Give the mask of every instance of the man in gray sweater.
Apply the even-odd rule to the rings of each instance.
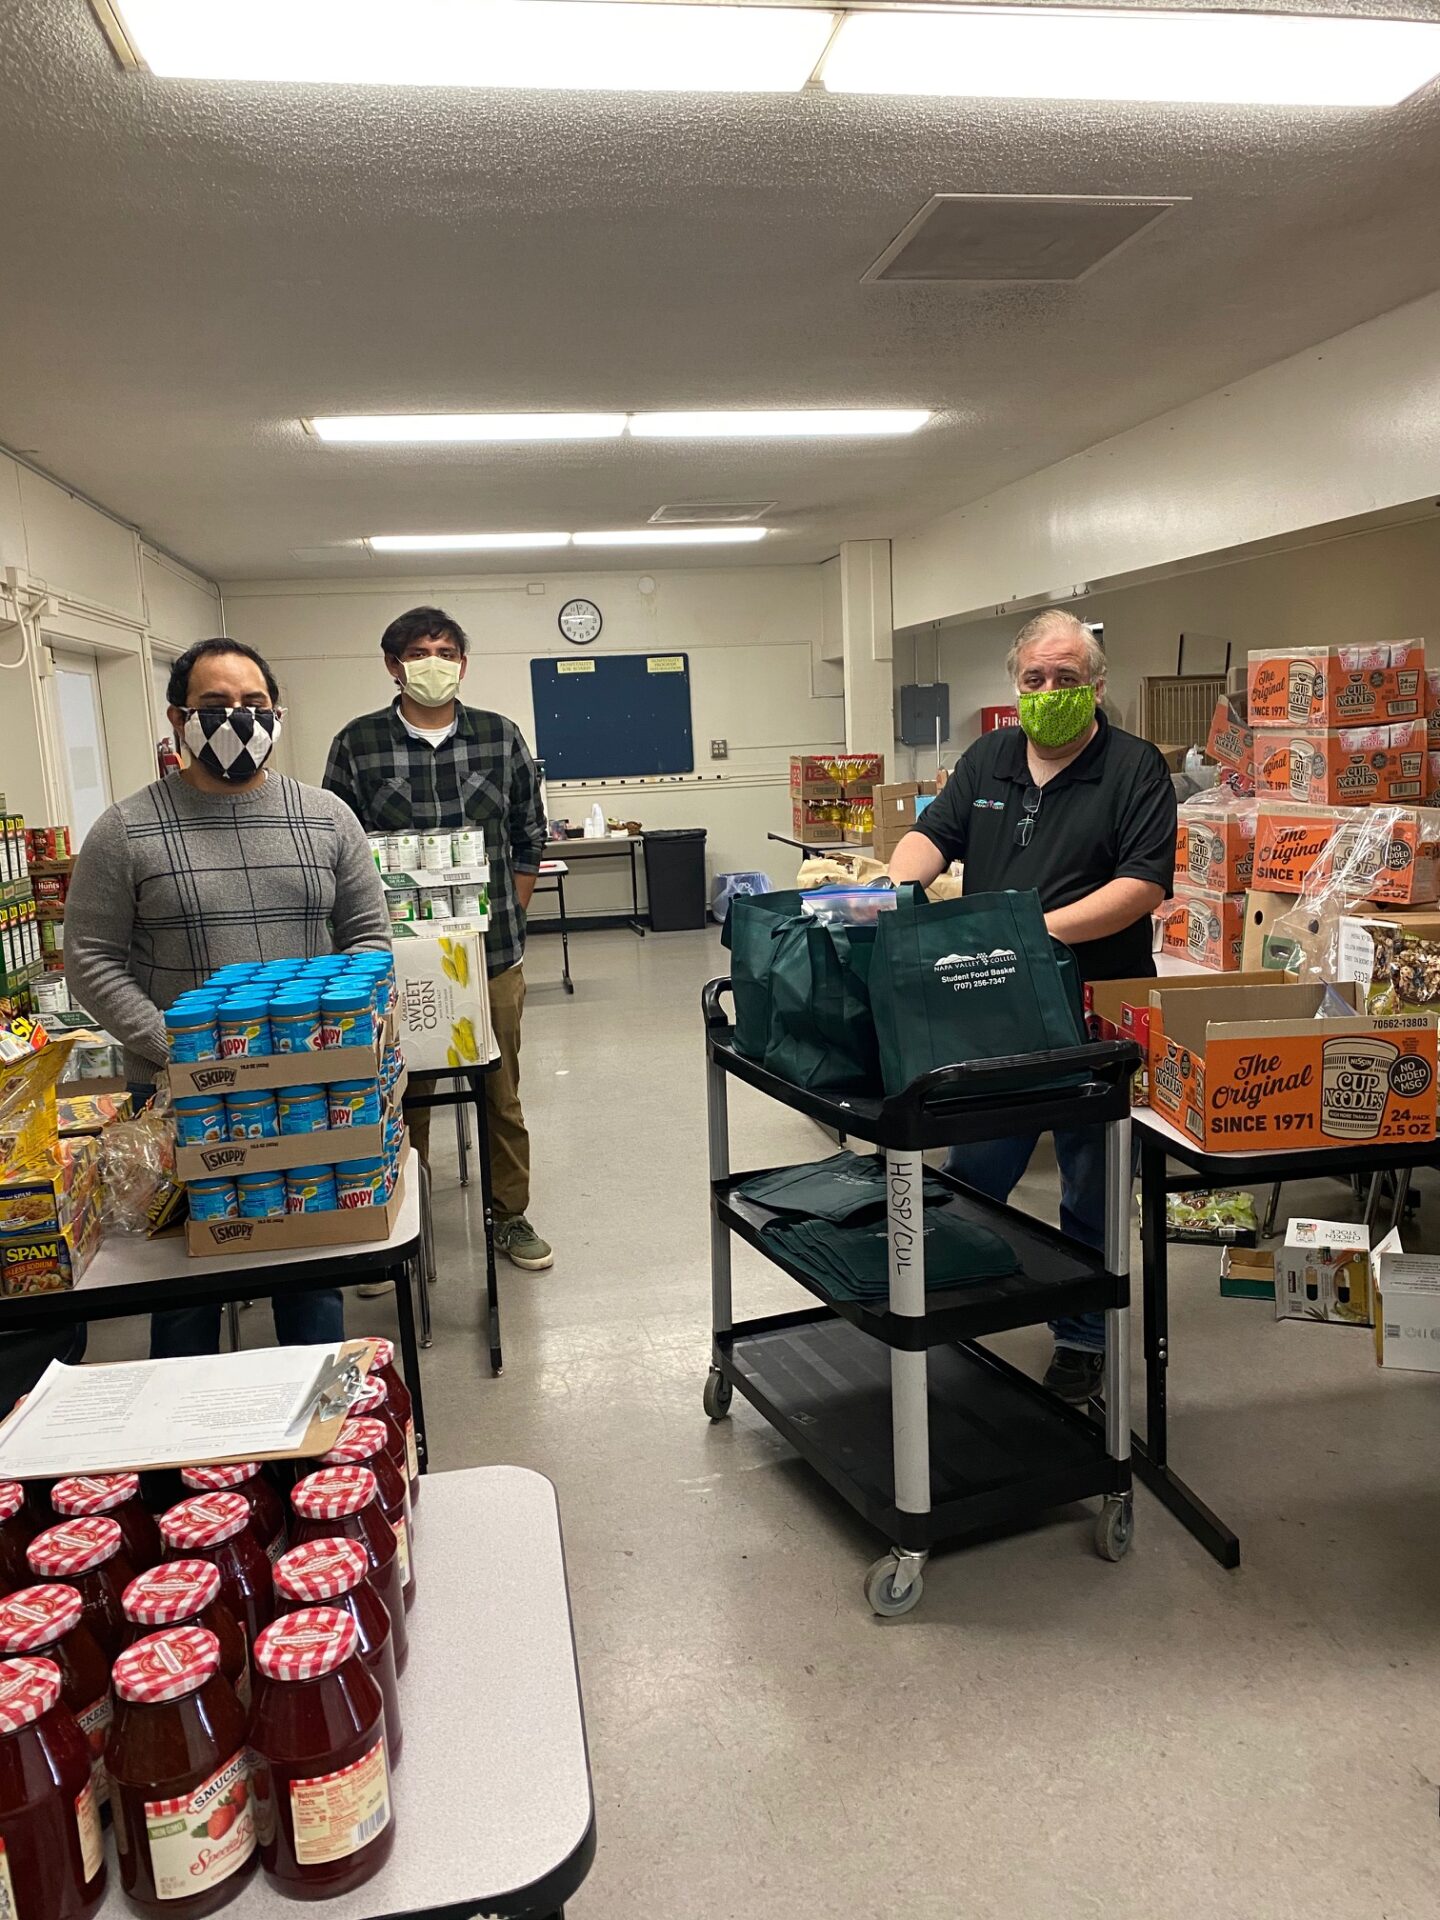
[[[162,1011],[221,966],[391,945],[384,893],[363,832],[350,809],[329,793],[266,770],[283,719],[277,682],[267,663],[249,647],[225,638],[195,644],[173,664],[168,686],[169,718],[187,758],[184,768],[110,807],[89,831],[79,853],[66,903],[66,977],[75,999],[124,1046],[126,1078],[143,1098],[169,1054]],[[284,1344],[328,1343],[343,1338],[343,1302],[338,1289],[278,1296],[273,1303],[277,1338]],[[218,1350],[220,1310],[218,1305],[156,1314],[151,1320],[153,1357]]]

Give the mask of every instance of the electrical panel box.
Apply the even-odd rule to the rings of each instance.
[[[950,726],[949,686],[945,683],[911,684],[900,686],[899,695],[898,739],[904,745],[915,748],[935,747],[938,737],[941,743],[948,741]]]

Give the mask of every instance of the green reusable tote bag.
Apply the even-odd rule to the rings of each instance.
[[[870,1006],[868,979],[876,938],[875,927],[833,927],[801,913],[780,923],[775,932],[770,973],[771,1027],[763,1065],[789,1082],[815,1092],[878,1092],[880,1073],[878,1041]]]
[[[1012,891],[973,895],[931,904],[915,887],[900,887],[895,912],[881,916],[869,980],[885,1093],[898,1093],[929,1070],[951,1064],[1074,1047],[1085,1039],[1080,987],[1072,956],[1050,938],[1036,893]]]
[[[753,1060],[763,1061],[769,1041],[772,1009],[771,974],[775,957],[775,939],[782,922],[799,917],[803,895],[798,889],[761,895],[736,896],[730,903],[722,933],[722,944],[732,955],[732,991],[735,1011],[733,1032],[736,1051]]]

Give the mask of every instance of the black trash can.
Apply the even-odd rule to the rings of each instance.
[[[656,931],[699,930],[706,926],[705,829],[678,829],[674,830],[646,830],[643,835],[650,926]]]

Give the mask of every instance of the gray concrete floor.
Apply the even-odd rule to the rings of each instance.
[[[1275,1323],[1268,1305],[1219,1299],[1215,1250],[1173,1248],[1172,1462],[1243,1538],[1244,1568],[1226,1574],[1143,1492],[1133,1553],[1118,1567],[1095,1558],[1084,1512],[933,1560],[916,1614],[879,1623],[863,1603],[860,1573],[882,1547],[737,1398],[732,1419],[712,1428],[699,1406],[708,1353],[708,1262],[700,985],[725,963],[714,933],[637,938],[619,931],[574,939],[575,998],[560,994],[558,942],[538,938],[530,954],[522,1085],[534,1147],[533,1220],[558,1249],[551,1273],[502,1272],[506,1374],[490,1379],[480,1321],[479,1194],[460,1191],[449,1123],[436,1116],[437,1335],[424,1372],[436,1470],[508,1460],[546,1471],[560,1489],[594,1770],[600,1849],[573,1920],[953,1920],[1371,1920],[1432,1920],[1437,1908],[1439,1507],[1434,1377],[1378,1374],[1366,1332]],[[808,1123],[736,1087],[730,1115],[737,1167],[819,1157],[825,1141]],[[737,1245],[736,1311],[748,1315],[807,1303],[782,1277]],[[1017,1198],[1053,1219],[1055,1172],[1041,1150]],[[1316,1184],[1294,1190],[1291,1209],[1351,1217],[1345,1188]],[[1030,1331],[1003,1342],[1024,1365],[1043,1366],[1047,1340]],[[390,1306],[357,1302],[351,1331],[390,1331]],[[1426,1180],[1421,1218],[1440,1244],[1440,1188]],[[98,1331],[95,1357],[130,1347],[129,1324]],[[267,1314],[245,1314],[246,1340],[266,1337]]]

